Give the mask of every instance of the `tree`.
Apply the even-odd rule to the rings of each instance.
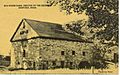
[[[65,11],[67,15],[69,15],[73,13],[78,13],[78,15],[82,13],[82,12],[86,12],[86,15],[90,16],[89,17],[89,22],[88,26],[91,28],[92,27],[96,28],[100,29],[98,28],[104,28],[102,29],[98,32],[97,31],[96,36],[100,39],[106,40],[107,41],[111,41],[116,44],[118,44],[118,0],[47,0],[47,3],[51,5],[51,6],[55,6],[58,5],[60,7],[61,11]]]
[[[93,43],[92,50],[91,54],[92,52],[92,59],[90,60],[92,65],[96,68],[106,68],[107,67],[107,63],[105,62],[106,60],[105,59],[105,55],[107,51],[107,48],[108,50],[110,46],[111,47],[109,44],[105,45],[104,46],[102,41],[101,43],[102,40],[99,40],[96,34],[96,33],[100,31],[102,29],[97,29],[93,27],[89,28],[88,24],[90,24],[83,20],[79,20],[77,21],[73,21],[69,23],[66,24],[65,27],[66,25],[65,30],[69,31],[67,32],[72,32],[82,37],[82,39],[86,40],[87,41],[92,41]]]
[[[95,68],[99,68],[104,69],[102,68],[107,68],[107,64],[106,60],[108,59],[105,59],[105,55],[107,52],[107,51],[110,47],[110,45],[106,44],[102,44],[100,40],[99,42],[97,39],[98,38],[94,39],[93,44],[94,44],[92,48],[93,48],[92,53],[92,61],[91,59],[92,64]]]
[[[91,28],[88,26],[88,22],[84,20],[76,20],[78,21],[73,21],[66,24],[65,23],[65,27],[64,27],[66,31],[73,33],[81,37],[83,37],[81,38],[88,41],[89,39],[89,41],[93,40],[93,38],[96,33],[97,32],[99,31],[92,27]],[[94,32],[93,33],[93,31],[94,31]]]
[[[118,24],[119,26],[118,19],[118,0],[47,0],[47,3],[51,5],[52,6],[57,6],[57,4],[60,8],[60,11],[65,12],[66,12],[67,15],[71,15],[73,13],[77,13],[78,15],[85,11],[86,15],[88,15],[89,19],[88,21],[81,20],[75,21],[73,21],[65,25],[66,26],[65,29],[70,32],[74,33],[80,36],[85,40],[92,40],[94,45],[93,48],[93,56],[91,61],[94,63],[100,62],[101,64],[102,62],[102,66],[99,67],[101,68],[105,68],[106,63],[104,57],[107,49],[111,46],[114,46],[110,43],[118,45]],[[106,40],[109,44],[106,46],[104,46],[101,44],[105,42]],[[95,42],[98,41],[100,42]],[[99,58],[96,58],[97,57]]]

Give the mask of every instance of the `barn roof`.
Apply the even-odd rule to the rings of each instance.
[[[80,37],[72,33],[70,33],[64,30],[64,29],[61,24],[47,22],[37,21],[35,20],[25,19],[28,24],[32,27],[35,32],[38,32],[36,33],[40,36],[46,37],[50,38],[48,37],[53,38],[63,39],[70,40],[79,40],[80,42],[81,38]],[[41,35],[42,34],[40,33],[45,34],[48,36]]]
[[[78,41],[83,41],[80,36],[78,36],[72,33],[70,33],[64,30],[64,29],[61,24],[46,22],[39,21],[28,19],[24,19],[32,28],[39,36],[36,37],[40,37],[44,38],[59,39],[63,40]],[[13,36],[11,39],[12,42],[12,38],[15,36],[13,34]],[[46,35],[41,35],[44,34]],[[35,37],[34,35],[33,37]]]

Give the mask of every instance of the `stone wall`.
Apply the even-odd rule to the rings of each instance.
[[[14,48],[15,57],[15,61],[11,61],[14,62],[15,62],[15,66],[16,68],[33,69],[45,69],[62,68],[78,68],[82,66],[85,68],[87,64],[89,66],[92,60],[91,57],[92,59],[92,53],[93,43],[78,42],[62,40],[45,39],[41,38],[36,38],[38,39],[33,39],[25,41],[21,41],[15,42],[12,43]],[[22,50],[25,50],[25,58],[24,55],[24,51]]]
[[[69,64],[71,62],[73,63],[71,64],[75,66],[80,65],[78,64],[82,61],[88,61],[90,64],[91,55],[92,57],[91,53],[92,43],[84,43],[69,41],[57,40],[41,39],[39,40],[40,44],[40,54],[43,60],[46,60],[50,62],[50,61],[54,61],[58,62],[56,64],[59,68],[61,65],[60,61],[61,62],[62,61],[66,62],[64,64],[64,68],[66,64],[67,66],[67,62]],[[64,55],[61,55],[61,52],[64,51]],[[75,53],[76,54],[72,54],[73,50]],[[86,55],[83,55],[83,51],[85,54]]]
[[[61,62],[63,61],[63,65],[62,67],[67,67],[67,66],[69,67],[71,62],[71,66],[77,67],[81,61],[88,61],[88,63],[90,63],[91,55],[92,57],[91,53],[92,43],[87,43],[77,42],[61,40],[46,39],[36,38],[38,39],[33,39],[26,41],[22,41],[14,42],[12,43],[14,48],[15,58],[15,65],[16,63],[15,67],[18,68],[25,68],[25,66],[28,68],[35,68],[37,69],[44,68],[43,64],[47,66],[47,68],[57,67],[61,67]],[[23,57],[23,50],[25,50],[25,57]],[[64,52],[63,55],[62,54],[61,56],[62,52]]]

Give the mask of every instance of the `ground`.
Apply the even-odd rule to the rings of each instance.
[[[7,70],[10,68],[8,67],[0,67],[0,73],[31,73],[29,74],[38,73],[45,73],[43,74],[51,73],[51,74],[56,73],[60,73],[64,74],[62,73],[66,74],[73,73],[82,74],[91,73],[89,74],[94,73],[107,74],[112,74],[117,75],[118,71],[118,70],[114,65],[114,64],[109,65],[113,68],[109,69],[105,69],[101,70],[102,69],[93,69],[95,68],[87,69],[74,70],[66,69],[68,68],[64,69],[60,69],[50,70],[17,70],[11,71]]]

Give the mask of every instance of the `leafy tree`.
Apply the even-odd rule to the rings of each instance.
[[[98,33],[98,29],[96,32],[95,28],[91,27],[91,29],[88,25],[88,22],[84,20],[76,20],[78,21],[73,21],[66,24],[65,23],[65,27],[64,27],[66,31],[71,32],[82,37],[82,39],[87,40],[91,40],[89,41],[93,40],[93,38],[96,33],[97,31]],[[94,31],[94,32],[93,33],[93,31]]]
[[[101,44],[104,42],[100,42],[102,41],[97,38],[99,37],[96,37],[96,33],[100,31],[102,28],[97,29],[93,27],[89,27],[87,22],[83,20],[79,20],[77,21],[73,21],[65,25],[66,27],[65,28],[68,32],[72,32],[82,37],[83,39],[89,41],[87,40],[91,41],[91,39],[93,43],[92,52],[92,59],[90,60],[92,65],[96,68],[106,68],[107,66],[106,60],[105,59],[105,55],[107,51],[107,49],[110,49],[108,48],[112,46],[108,44],[109,45],[105,45]]]
[[[99,28],[97,29],[102,28],[104,29],[101,29],[98,33],[97,31],[96,35],[99,39],[103,39],[107,41],[115,41],[112,43],[118,44],[118,0],[47,0],[47,4],[48,3],[52,6],[56,6],[58,5],[60,7],[61,11],[65,11],[67,13],[65,14],[71,15],[69,14],[76,13],[81,14],[82,12],[86,12],[86,15],[90,16],[89,17],[89,22],[88,26],[90,27]],[[80,32],[81,33],[78,29],[76,32]],[[79,29],[79,26],[78,27]]]
[[[96,39],[98,38],[94,39],[93,43],[94,43],[93,49],[92,52],[92,57],[91,61],[92,65],[96,68],[102,68],[100,69],[107,68],[107,61],[106,60],[108,59],[105,59],[105,55],[107,52],[107,51],[110,47],[110,45],[106,44],[108,45],[104,44],[104,45],[99,41]]]
[[[81,31],[82,27],[84,27],[86,23],[82,23],[85,21],[81,20],[77,20],[79,21],[73,21],[66,24],[65,25],[65,29],[68,31],[72,31],[70,32],[77,33],[79,35],[84,35],[84,33],[85,32]]]
[[[103,64],[99,64],[100,67],[96,67],[97,68],[104,68],[106,67],[106,63],[104,57],[107,49],[112,46],[114,46],[110,44],[117,44],[118,46],[118,0],[47,0],[47,4],[48,3],[52,6],[57,6],[57,4],[60,8],[60,11],[65,12],[66,12],[67,15],[69,15],[73,13],[77,13],[78,15],[84,12],[89,16],[89,20],[87,21],[82,20],[74,21],[71,22],[65,25],[66,27],[64,28],[70,32],[74,33],[83,37],[84,40],[92,40],[94,44],[93,49],[93,55],[92,60],[91,60],[93,64],[96,64],[94,63],[98,64],[98,62],[102,63]],[[104,41],[108,41],[110,43],[107,46],[103,46],[102,43],[106,42]]]

